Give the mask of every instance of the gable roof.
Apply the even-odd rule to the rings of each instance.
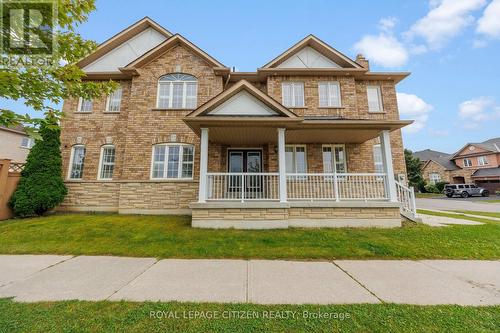
[[[222,92],[186,116],[186,118],[192,118],[200,116],[207,116],[208,113],[224,103],[237,94],[243,91],[246,92],[271,109],[276,112],[277,116],[280,117],[296,118],[297,117],[294,113],[260,90],[247,81],[242,79],[228,89]],[[210,116],[215,117],[216,115]]]
[[[447,153],[437,151],[429,149],[426,149],[421,151],[413,152],[413,156],[419,158],[422,162],[437,158],[444,157],[448,156],[451,157],[451,155]]]
[[[126,70],[137,68],[139,68],[152,61],[166,52],[170,49],[178,45],[181,45],[187,48],[201,57],[206,61],[212,66],[216,68],[226,68],[226,66],[221,63],[191,42],[184,37],[179,34],[175,34],[175,35],[161,43],[152,49],[130,63],[123,68]]]
[[[102,43],[89,55],[79,61],[76,65],[82,68],[92,63],[119,46],[125,42],[145,31],[145,30],[149,28],[153,29],[168,39],[172,36],[172,33],[161,26],[150,18],[148,16],[143,18]]]
[[[324,42],[312,34],[307,36],[278,56],[263,66],[262,68],[274,68],[281,64],[291,57],[296,54],[303,49],[308,46],[310,47],[342,67],[353,68],[363,68],[363,67],[339,51]]]
[[[476,146],[483,149],[488,151],[500,153],[500,137],[496,137],[479,143],[468,143],[465,145],[455,153],[453,155],[450,159],[455,159],[463,150],[469,146]],[[478,152],[474,152],[470,154],[473,154]]]
[[[18,125],[13,127],[0,126],[0,130],[2,130],[16,133],[21,134],[26,134],[26,132],[23,125]]]

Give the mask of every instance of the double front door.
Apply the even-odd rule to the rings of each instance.
[[[228,152],[228,173],[241,173],[238,175],[230,176],[228,186],[228,190],[232,192],[239,192],[243,190],[246,193],[257,193],[262,191],[262,180],[260,175],[252,175],[252,173],[262,173],[262,150],[238,149],[230,149]]]

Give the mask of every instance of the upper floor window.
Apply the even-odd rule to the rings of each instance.
[[[289,107],[305,107],[304,100],[304,86],[303,82],[282,82],[282,101],[284,106]]]
[[[287,173],[306,173],[307,171],[306,150],[306,146],[302,145],[287,145],[285,148],[286,170]]]
[[[373,151],[374,165],[375,173],[384,173],[384,167],[382,153],[381,146],[380,144],[377,144],[373,145]]]
[[[92,112],[93,105],[93,101],[90,99],[85,99],[81,97],[79,99],[78,107],[77,111],[80,112]]]
[[[69,178],[72,179],[81,179],[83,175],[85,155],[85,146],[81,145],[75,145],[72,149],[70,161],[70,167]]]
[[[34,143],[34,139],[29,137],[23,137],[21,141],[21,147],[23,148],[27,148],[29,149],[33,147]]]
[[[335,172],[340,173],[345,173],[347,169],[346,166],[345,145],[324,145],[323,148],[323,167],[324,173],[331,173]]]
[[[193,175],[194,151],[194,145],[178,144],[158,144],[153,147],[152,172],[152,179],[192,179]]]
[[[478,164],[479,166],[483,166],[488,164],[488,160],[486,156],[480,156],[477,158]]]
[[[98,179],[107,180],[112,180],[113,176],[115,161],[115,149],[114,145],[104,145],[101,149],[101,153],[99,166]]]
[[[340,87],[339,83],[335,81],[329,82],[319,82],[318,86],[319,94],[319,107],[341,107]]]
[[[106,106],[106,111],[109,112],[119,112],[120,110],[122,95],[122,88],[120,87],[114,91],[107,97]]]
[[[164,109],[194,109],[197,105],[197,79],[193,76],[186,74],[176,73],[162,76],[159,80],[158,87],[158,92],[157,107]]]
[[[464,166],[465,167],[471,167],[472,165],[472,163],[471,159],[467,158],[464,158],[463,162]]]
[[[368,108],[369,112],[383,112],[382,98],[381,91],[381,87],[379,86],[367,86],[367,90]]]

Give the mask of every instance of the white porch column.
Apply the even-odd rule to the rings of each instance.
[[[207,186],[207,181],[208,159],[208,128],[201,128],[200,156],[200,173],[199,178],[200,176],[199,183],[199,202],[202,203],[206,202]]]
[[[285,143],[285,128],[278,128],[278,147],[279,169],[279,180],[280,198],[280,202],[287,202],[287,194],[286,171],[286,166]]]
[[[380,135],[380,140],[382,156],[384,168],[386,175],[386,184],[389,200],[392,202],[397,202],[396,184],[395,183],[393,164],[392,153],[390,141],[390,132],[387,130],[383,130]]]

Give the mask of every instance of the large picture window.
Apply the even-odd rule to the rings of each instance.
[[[81,145],[75,145],[72,149],[70,163],[70,167],[69,178],[72,179],[81,179],[83,175],[85,155],[85,146]]]
[[[106,145],[101,148],[101,153],[99,169],[99,179],[106,180],[111,180],[113,177],[114,168],[115,164],[115,147],[112,145]]]
[[[194,109],[197,105],[197,81],[196,77],[186,74],[176,73],[162,76],[159,80],[158,87],[158,92],[157,107],[164,109]]]
[[[194,147],[193,145],[178,144],[158,144],[153,147],[152,173],[151,178],[156,179],[192,179],[193,175]]]
[[[340,173],[346,173],[347,171],[346,161],[345,146],[343,145],[323,145],[323,163],[324,173],[331,173],[335,172]]]

